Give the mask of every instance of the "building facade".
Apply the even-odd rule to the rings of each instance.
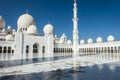
[[[77,4],[76,0],[74,0],[74,4],[73,13],[74,13],[73,20],[73,40],[67,40],[67,36],[64,34],[59,38],[55,35],[54,34],[54,26],[50,24],[46,24],[44,28],[43,29],[44,35],[40,36],[34,19],[31,15],[27,13],[23,14],[18,18],[17,25],[17,30],[11,28],[13,27],[9,26],[5,30],[5,20],[0,15],[0,61],[11,60],[28,59],[39,58],[43,59],[47,57],[55,58],[64,57],[71,57],[75,55],[79,55],[83,54],[84,55],[102,53],[120,53],[120,41],[115,41],[114,37],[112,35],[108,36],[107,41],[108,42],[103,42],[101,37],[99,37],[96,39],[96,43],[93,43],[93,41],[90,37],[90,40],[89,38],[86,44],[84,40],[80,40],[80,44],[79,41],[79,34],[78,25],[77,8]]]

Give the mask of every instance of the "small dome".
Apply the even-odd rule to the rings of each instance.
[[[44,34],[53,34],[54,33],[54,29],[53,25],[49,24],[45,25],[45,26],[43,30]]]
[[[9,34],[5,37],[6,42],[7,41],[13,41],[14,40],[13,35]]]
[[[101,43],[102,42],[102,38],[100,37],[99,36],[96,40],[97,43]]]
[[[29,26],[34,24],[35,26],[35,22],[34,19],[31,15],[27,14],[25,14],[21,15],[18,19],[17,24],[19,29],[24,28],[30,27]]]
[[[34,25],[30,25],[32,26],[29,26],[27,30],[27,34],[32,35],[38,35],[38,30],[36,26]]]
[[[5,27],[5,23],[6,25],[4,18],[3,20],[2,16],[0,16],[0,30],[1,30]]]
[[[53,36],[56,38],[57,38],[57,35]]]
[[[7,28],[8,30],[12,29],[11,26],[8,26]]]
[[[15,35],[16,30],[14,28],[12,32],[14,32],[11,34]]]
[[[14,30],[13,28],[13,32],[16,32],[15,28]]]
[[[110,42],[114,41],[114,39],[115,41],[114,36],[110,35],[107,37],[107,41]]]
[[[80,44],[84,44],[85,42],[86,41],[82,40],[81,39]]]
[[[5,29],[3,29],[2,32],[5,32]]]
[[[64,32],[62,36],[66,36]]]
[[[93,43],[93,41],[90,37],[88,40],[88,44],[91,43]]]
[[[67,44],[71,45],[73,43],[71,42],[73,41],[69,40],[68,39]]]
[[[8,26],[6,32],[6,34],[12,34],[13,32],[13,31],[11,26]]]

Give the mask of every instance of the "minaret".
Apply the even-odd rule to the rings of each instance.
[[[74,12],[73,25],[73,45],[74,55],[77,55],[78,51],[78,39],[79,41],[78,34],[79,36],[78,28],[78,24],[77,11],[77,5],[76,0],[74,0],[74,7],[73,12]]]

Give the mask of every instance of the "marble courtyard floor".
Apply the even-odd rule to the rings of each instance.
[[[0,80],[120,80],[120,60],[116,59],[110,59],[112,60],[106,59],[102,59],[104,58],[98,59],[96,59],[92,57],[79,57],[75,58],[72,58],[59,60],[53,61],[43,62],[30,64],[7,67],[0,68]]]

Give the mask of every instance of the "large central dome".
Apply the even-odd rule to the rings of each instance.
[[[26,13],[27,14],[24,14],[19,17],[17,22],[18,28],[18,29],[22,30],[21,29],[25,30],[24,29],[29,27],[31,25],[35,25],[35,23],[34,18],[30,15]]]

